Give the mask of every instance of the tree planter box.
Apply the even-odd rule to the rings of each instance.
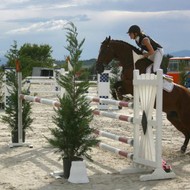
[[[89,180],[87,174],[86,165],[84,161],[72,161],[70,173],[70,175],[68,179],[69,182],[72,183],[78,184],[79,183],[89,183]]]
[[[63,169],[64,173],[63,171],[63,177],[66,179],[68,179],[70,175],[70,172],[72,161],[83,161],[83,159],[78,157],[75,158],[71,160],[67,158],[63,158]]]

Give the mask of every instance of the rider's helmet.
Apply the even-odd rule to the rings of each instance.
[[[139,26],[137,25],[132,25],[129,29],[127,33],[135,33],[140,34],[141,30]]]

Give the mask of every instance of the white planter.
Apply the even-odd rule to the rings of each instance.
[[[84,161],[72,161],[71,167],[70,174],[68,181],[72,183],[88,183],[89,181],[87,174],[86,167],[86,165]]]

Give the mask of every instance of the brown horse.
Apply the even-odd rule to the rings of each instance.
[[[118,60],[121,66],[122,66],[121,81],[117,82],[115,86],[115,89],[118,95],[119,99],[122,99],[125,94],[133,94],[133,87],[132,83],[133,79],[133,73],[134,67],[139,70],[140,73],[146,73],[146,69],[152,62],[146,58],[144,59],[139,59],[134,65],[133,56],[133,50],[137,54],[142,54],[142,52],[133,46],[124,41],[114,40],[109,37],[104,40],[101,45],[99,54],[96,65],[96,69],[99,74],[104,71],[104,66],[108,65],[112,60]],[[185,154],[190,137],[190,92],[184,87],[174,83],[174,89],[170,92],[163,90],[163,111],[167,114],[167,118],[178,130],[184,134],[185,140],[181,148],[181,152]]]

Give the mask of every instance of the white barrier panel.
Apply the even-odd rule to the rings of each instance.
[[[33,93],[46,93],[50,94],[51,93],[56,94],[62,96],[63,92],[64,94],[64,89],[58,84],[57,79],[61,76],[59,75],[63,75],[68,74],[66,73],[64,68],[55,68],[53,74],[55,75],[52,77],[34,76],[29,76],[23,81],[29,85],[27,89],[30,94]],[[41,85],[40,89],[34,89],[33,84]]]
[[[97,81],[98,85],[98,97],[100,98],[109,99],[110,97],[110,81],[109,76],[110,72],[109,70],[105,70],[102,74],[98,74],[97,80],[99,81]],[[98,108],[98,109],[102,110],[104,109],[108,109],[108,104],[103,103],[99,103]]]

